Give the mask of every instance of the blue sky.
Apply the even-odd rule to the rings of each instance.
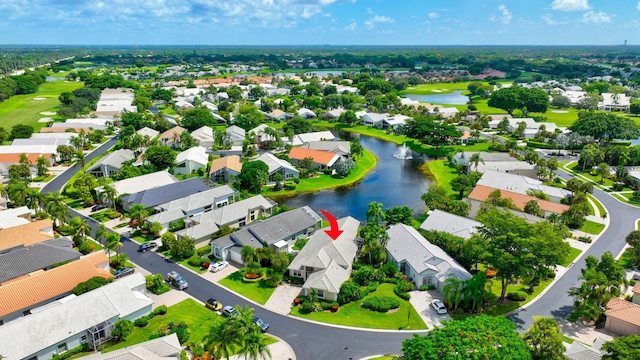
[[[200,45],[494,45],[599,45],[620,44],[627,40],[629,44],[640,44],[640,0],[359,0],[54,0],[0,0],[0,44],[112,44],[135,45],[153,44]]]

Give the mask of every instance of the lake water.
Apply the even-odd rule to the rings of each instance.
[[[404,94],[404,97],[422,102],[441,104],[451,104],[458,105],[467,104],[469,100],[468,96],[460,95],[464,90],[457,90],[453,92],[445,94],[423,95],[415,94]]]
[[[366,219],[366,211],[369,203],[375,201],[382,203],[385,209],[397,206],[407,206],[413,209],[416,215],[424,212],[426,207],[420,196],[428,190],[429,182],[427,177],[419,171],[419,167],[428,159],[420,154],[414,153],[414,160],[400,160],[392,157],[398,147],[396,144],[365,136],[360,136],[360,141],[363,146],[375,154],[378,159],[376,167],[365,176],[362,181],[352,186],[321,191],[309,194],[302,194],[286,199],[275,199],[280,203],[294,207],[308,206],[316,212],[321,209],[329,212],[337,218],[349,215],[362,221]]]

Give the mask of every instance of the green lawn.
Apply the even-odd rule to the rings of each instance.
[[[627,248],[623,253],[621,257],[617,260],[617,263],[625,268],[631,268],[631,267],[633,260],[633,249],[631,248]]]
[[[37,92],[32,94],[16,95],[0,103],[0,125],[9,131],[15,124],[24,124],[33,126],[36,131],[46,126],[46,123],[38,123],[39,119],[45,117],[56,118],[52,116],[41,115],[40,112],[50,111],[56,112],[59,105],[58,96],[63,92],[69,92],[74,90],[83,86],[82,82],[51,81],[40,85]],[[34,98],[45,98],[45,100],[34,100]]]
[[[596,235],[603,231],[605,226],[604,224],[598,222],[594,222],[589,220],[585,220],[584,225],[577,230],[585,232],[587,233]]]
[[[51,181],[56,175],[51,174],[48,176],[37,176],[33,178],[33,182],[46,182],[44,183]]]
[[[357,161],[354,168],[349,175],[343,178],[335,178],[331,176],[322,174],[314,178],[301,179],[295,190],[286,190],[275,192],[267,189],[262,194],[267,197],[277,198],[283,196],[291,196],[305,192],[314,192],[325,189],[351,185],[361,180],[369,171],[375,167],[377,161],[375,156],[369,151],[365,149],[363,155]]]
[[[74,209],[82,209],[84,208],[83,203],[84,205],[84,201],[83,199],[79,199],[65,198],[64,201],[67,205]]]
[[[593,201],[598,209],[600,216],[601,218],[602,216],[602,215],[606,213],[606,211],[604,207],[593,195],[589,194],[587,194],[587,197]]]
[[[447,165],[449,160],[433,160],[426,163],[426,167],[428,172],[433,178],[436,184],[444,188],[451,195],[455,195],[457,198],[458,192],[452,191],[451,185],[451,181],[458,176],[457,171],[453,168]]]
[[[240,271],[238,271],[231,274],[217,283],[228,288],[236,292],[261,304],[265,304],[275,290],[275,288],[265,286],[263,281],[252,283],[246,283],[241,280],[243,276]]]
[[[519,302],[515,301],[511,301],[506,305],[502,305],[495,302],[495,300],[490,300],[491,305],[484,314],[495,316],[503,315],[520,307],[529,302],[537,296],[551,283],[552,279],[548,279],[540,282],[540,285],[536,286],[531,294],[527,293],[528,295],[527,300]],[[500,296],[501,288],[499,280],[495,279],[491,287],[491,293],[496,299]],[[507,287],[507,293],[515,291],[521,291],[526,292],[527,286],[520,284],[509,284]]]
[[[99,212],[91,214],[89,216],[94,219],[102,223],[107,221],[112,220],[112,219],[108,217],[108,213],[109,214],[114,210],[110,209],[106,209]]]
[[[568,267],[581,253],[582,251],[578,249],[571,247],[570,252],[563,263],[559,264],[564,267]]]
[[[360,305],[365,299],[377,295],[396,296],[393,291],[395,284],[388,284],[384,283],[379,286],[378,290],[368,295],[364,298],[358,301],[340,306],[339,310],[335,313],[329,312],[314,312],[307,314],[301,314],[298,307],[293,308],[291,314],[295,316],[317,321],[334,324],[367,328],[382,329],[405,329],[418,330],[427,329],[427,327],[419,315],[408,301],[400,299],[400,306],[395,312],[381,313],[362,308]]]

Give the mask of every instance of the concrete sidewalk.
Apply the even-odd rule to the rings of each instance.
[[[577,322],[573,323],[565,320],[561,320],[559,324],[561,328],[562,334],[573,339],[581,342],[585,344],[592,345],[597,338],[601,338],[606,341],[609,341],[613,339],[615,335],[611,332],[606,329],[597,329],[592,326],[587,326]]]

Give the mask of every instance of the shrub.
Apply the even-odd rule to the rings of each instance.
[[[507,294],[507,298],[513,301],[522,301],[526,300],[527,296],[528,295],[524,292],[520,291],[516,291],[514,292],[510,292]]]
[[[181,343],[184,343],[189,339],[190,335],[190,331],[187,326],[186,323],[182,322],[179,324],[174,324],[170,326],[170,330],[169,334],[174,333],[176,333],[176,335]]]
[[[396,265],[392,262],[387,262],[381,266],[378,270],[385,278],[395,278],[398,274],[398,269]]]
[[[496,276],[497,272],[497,270],[492,268],[487,268],[485,271],[485,276],[488,278],[492,278]]]
[[[276,274],[272,274],[271,277],[265,280],[264,284],[269,287],[277,287],[283,277],[283,275],[279,273],[274,273]]]
[[[363,295],[360,288],[352,279],[346,281],[341,285],[339,293],[337,299],[338,303],[341,305],[354,301],[361,299]]]
[[[58,355],[58,354],[52,356],[51,360],[64,360],[72,356],[82,352],[89,351],[89,345],[90,344],[86,343],[71,349],[63,353]]]
[[[409,301],[411,297],[409,293],[401,292],[396,292],[394,291],[398,297],[399,297],[404,300]],[[395,291],[395,288],[394,289]]]
[[[398,308],[400,306],[400,302],[396,298],[388,296],[373,296],[363,301],[363,307],[372,310],[380,312],[386,312],[392,309]]]
[[[187,260],[188,264],[194,267],[200,267],[201,265],[201,264],[206,260],[196,254],[195,254]]]
[[[147,326],[149,321],[149,317],[148,316],[144,316],[139,318],[134,321],[134,325],[141,328]]]
[[[197,249],[197,253],[199,256],[203,256],[208,255],[211,253],[211,246],[207,246]]]
[[[200,266],[203,269],[208,269],[210,267],[211,263],[210,261],[206,260],[202,262]]]
[[[189,360],[189,358],[187,354],[186,350],[182,350],[180,353],[180,360]]]
[[[299,178],[295,178],[294,177],[293,182],[295,182],[295,184],[299,184],[300,180]]]
[[[287,181],[286,183],[285,181],[284,188],[286,190],[295,190],[296,186],[297,186],[295,182]]]
[[[77,248],[79,252],[83,254],[84,255],[90,254],[94,249],[94,245],[88,242],[85,242],[82,244]]]
[[[306,314],[312,312],[315,308],[315,307],[312,301],[308,300],[304,300],[306,301],[303,301],[300,307],[300,313]]]
[[[330,310],[333,306],[337,306],[339,304],[336,302],[330,302],[324,301],[319,303],[323,311]]]
[[[423,285],[419,287],[419,291],[422,291],[435,290],[435,286],[433,285]]]
[[[113,281],[113,279],[106,279],[100,276],[96,276],[84,282],[78,284],[72,291],[74,295],[78,296],[87,292],[93,290],[109,283]]]
[[[382,280],[379,275],[379,272],[375,270],[372,266],[361,266],[357,271],[352,273],[352,279],[357,283],[362,286],[366,286],[373,282],[377,281]]]
[[[326,175],[332,175],[333,171],[332,169],[326,169],[322,171],[324,172],[323,173]]]
[[[161,305],[152,311],[152,314],[153,316],[164,315],[167,313],[167,309],[168,310],[166,305]]]
[[[113,338],[118,342],[124,341],[130,335],[133,330],[134,323],[129,320],[120,319],[115,322],[114,327],[112,334]]]
[[[408,294],[408,291],[410,291],[414,288],[414,284],[413,283],[406,280],[400,280],[394,288],[394,292],[397,296],[401,298],[401,299],[408,300],[410,299],[410,294]]]

